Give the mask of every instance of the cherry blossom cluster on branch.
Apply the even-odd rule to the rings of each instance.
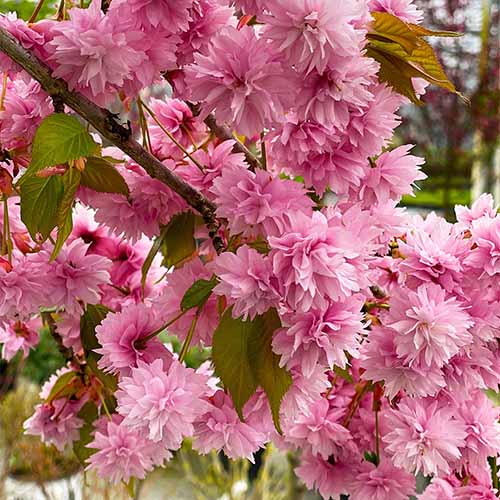
[[[248,458],[271,442],[300,454],[296,475],[325,498],[404,500],[415,494],[417,473],[433,478],[419,500],[494,500],[498,486],[497,457],[500,447],[498,392],[500,377],[500,219],[491,196],[483,195],[471,208],[457,207],[454,225],[435,215],[413,217],[397,204],[423,178],[422,159],[411,154],[412,145],[391,146],[400,106],[425,94],[426,80],[443,84],[439,63],[423,38],[433,33],[419,25],[423,14],[408,0],[113,0],[104,13],[98,0],[83,8],[61,9],[57,19],[27,23],[12,15],[0,16],[0,340],[3,359],[26,354],[37,345],[40,329],[47,329],[60,345],[68,363],[44,384],[34,415],[25,424],[26,431],[61,449],[70,445],[86,467],[115,482],[130,482],[167,463],[187,438],[200,454],[221,450],[231,459]],[[82,119],[95,127],[111,145],[83,125]],[[109,109],[130,117],[128,128]]]

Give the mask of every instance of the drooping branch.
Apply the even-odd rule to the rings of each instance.
[[[19,65],[34,79],[39,82],[42,87],[52,98],[63,102],[94,127],[100,134],[134,160],[139,165],[153,178],[157,179],[177,193],[193,208],[202,215],[217,252],[222,249],[222,241],[217,236],[217,232],[220,225],[215,216],[216,206],[198,191],[166,167],[157,158],[147,151],[132,137],[129,129],[120,124],[112,113],[100,107],[78,92],[69,90],[65,81],[53,77],[50,68],[42,61],[25,49],[4,29],[0,27],[0,51],[4,53]]]

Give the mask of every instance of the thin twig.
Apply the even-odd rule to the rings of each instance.
[[[222,141],[230,140],[234,141],[233,152],[238,153],[244,153],[247,162],[250,166],[250,169],[254,171],[262,167],[260,160],[241,142],[235,137],[229,129],[222,125],[218,124],[214,115],[210,114],[205,118],[204,122],[213,134]],[[198,115],[200,111],[199,106],[193,103],[187,102],[194,116]]]
[[[202,164],[194,157],[187,150],[166,128],[157,117],[155,113],[144,103],[141,104],[151,117],[160,128],[167,136],[177,147],[186,156],[193,162],[202,173],[204,173],[204,168]]]
[[[28,21],[28,24],[34,23],[45,1],[46,0],[39,0],[33,12]]]

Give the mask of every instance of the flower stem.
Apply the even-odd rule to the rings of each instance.
[[[343,423],[344,427],[348,427],[362,400],[369,387],[368,382],[363,382],[357,385],[355,394],[349,405],[348,409],[349,409],[348,413],[345,418]]]
[[[163,125],[158,119],[154,112],[144,103],[142,103],[143,106],[156,123],[161,129],[176,146],[196,165],[201,172],[204,172],[204,168],[202,164],[187,151],[175,138]]]
[[[261,160],[262,168],[267,171],[267,153],[265,139],[265,135],[263,131],[261,134]]]
[[[2,79],[2,88],[0,96],[0,111],[4,111],[4,104],[7,88],[8,73],[4,71]]]
[[[380,439],[379,418],[379,412],[377,409],[375,412],[375,432],[376,444],[375,442],[376,447],[377,465],[380,463]]]
[[[174,323],[179,319],[185,314],[189,311],[187,310],[183,310],[172,319],[158,329],[153,332],[144,338],[140,340],[140,344],[144,345],[150,340],[158,335]]]
[[[137,99],[137,103],[139,115],[139,121],[141,129],[142,135],[143,146],[150,152],[152,152],[151,141],[148,127],[146,118],[143,107],[144,105],[142,100],[139,96]]]
[[[57,11],[57,21],[61,21],[65,20],[66,16],[66,13],[65,0],[61,0],[60,4]]]
[[[112,417],[110,412],[108,408],[104,397],[101,391],[99,391],[98,394],[102,404],[104,410],[109,420],[112,420]]]
[[[196,312],[195,316],[192,321],[186,338],[183,344],[179,357],[179,362],[181,363],[183,362],[188,351],[193,337],[197,322],[201,313],[202,307],[199,307]]]
[[[34,23],[45,1],[46,0],[39,0],[33,12],[28,21],[28,24]]]
[[[3,215],[3,228],[4,232],[2,240],[2,254],[7,253],[9,263],[12,264],[12,251],[13,247],[12,242],[10,231],[10,224],[8,206],[8,199],[5,195],[3,201],[4,206]]]

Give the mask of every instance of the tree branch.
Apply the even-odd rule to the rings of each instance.
[[[252,170],[262,168],[262,165],[260,161],[245,145],[234,137],[230,130],[223,126],[218,124],[213,114],[209,114],[204,122],[216,137],[223,141],[230,140],[236,141],[232,151],[239,153],[243,153]]]
[[[238,153],[244,153],[247,162],[250,166],[250,170],[254,171],[259,168],[263,168],[261,161],[241,142],[235,137],[229,129],[222,125],[218,124],[214,115],[215,114],[210,114],[205,118],[204,122],[212,133],[219,139],[222,141],[230,140],[234,141],[233,152]],[[200,113],[200,105],[187,101],[186,103],[190,108],[194,116],[198,116]]]
[[[147,151],[132,137],[129,129],[120,124],[112,113],[99,107],[77,91],[70,91],[65,81],[53,77],[50,68],[43,62],[24,48],[4,29],[0,27],[0,51],[8,56],[26,71],[30,76],[40,83],[42,87],[52,98],[63,102],[88,122],[104,137],[120,149],[142,167],[153,178],[157,179],[177,193],[193,208],[201,214],[208,229],[216,250],[220,251],[223,247],[222,240],[216,235],[220,225],[215,215],[216,206],[199,192],[167,168],[155,157]]]

